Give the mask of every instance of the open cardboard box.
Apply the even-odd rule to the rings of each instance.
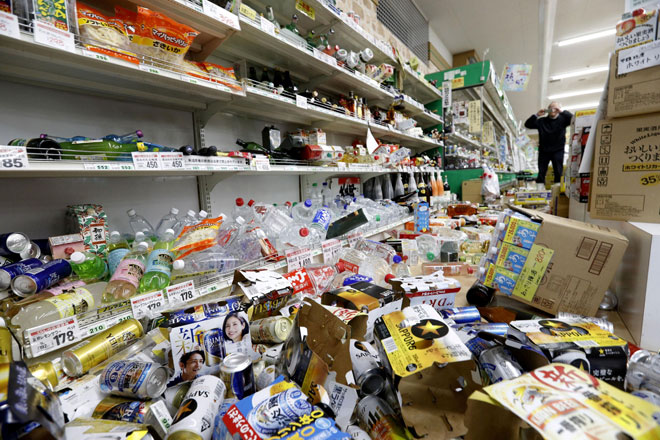
[[[278,310],[284,306],[293,293],[293,289],[290,281],[281,274],[271,270],[263,269],[257,269],[253,270],[235,270],[232,286],[232,291],[238,290],[243,293],[245,299],[244,304],[250,304],[247,312],[250,320],[256,320],[277,314]]]
[[[610,62],[607,113],[607,118],[615,118],[655,112],[660,111],[660,65],[631,72],[626,74],[618,75],[618,61],[621,53],[612,56]]]

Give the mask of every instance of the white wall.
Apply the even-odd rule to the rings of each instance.
[[[434,30],[429,26],[429,40],[432,45],[436,48],[441,55],[449,64],[451,67],[453,64],[453,55],[449,50],[444,44]]]

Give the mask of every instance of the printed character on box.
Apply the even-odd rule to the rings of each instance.
[[[181,369],[181,373],[173,378],[168,384],[168,388],[182,382],[191,381],[197,377],[200,371],[205,366],[205,354],[203,350],[194,350],[182,355],[179,361],[179,365]]]

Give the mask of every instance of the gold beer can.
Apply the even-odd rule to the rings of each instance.
[[[73,377],[79,377],[95,366],[106,360],[138,340],[143,336],[143,328],[139,321],[135,319],[128,319],[65,351],[62,355],[62,366],[66,375]]]
[[[12,356],[12,345],[13,339],[11,334],[9,330],[5,327],[0,327],[0,364],[5,363],[10,363],[13,361]]]
[[[40,380],[44,385],[52,391],[59,383],[58,375],[53,364],[49,361],[38,363],[30,366],[29,369],[33,376]]]

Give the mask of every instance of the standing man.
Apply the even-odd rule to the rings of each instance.
[[[537,184],[545,185],[545,180],[549,162],[552,162],[554,175],[554,183],[560,182],[563,169],[563,165],[566,127],[570,125],[572,120],[573,115],[567,111],[561,111],[559,103],[552,101],[547,109],[540,110],[537,114],[530,116],[525,123],[525,127],[529,129],[537,129],[539,134],[538,163],[538,171]]]

